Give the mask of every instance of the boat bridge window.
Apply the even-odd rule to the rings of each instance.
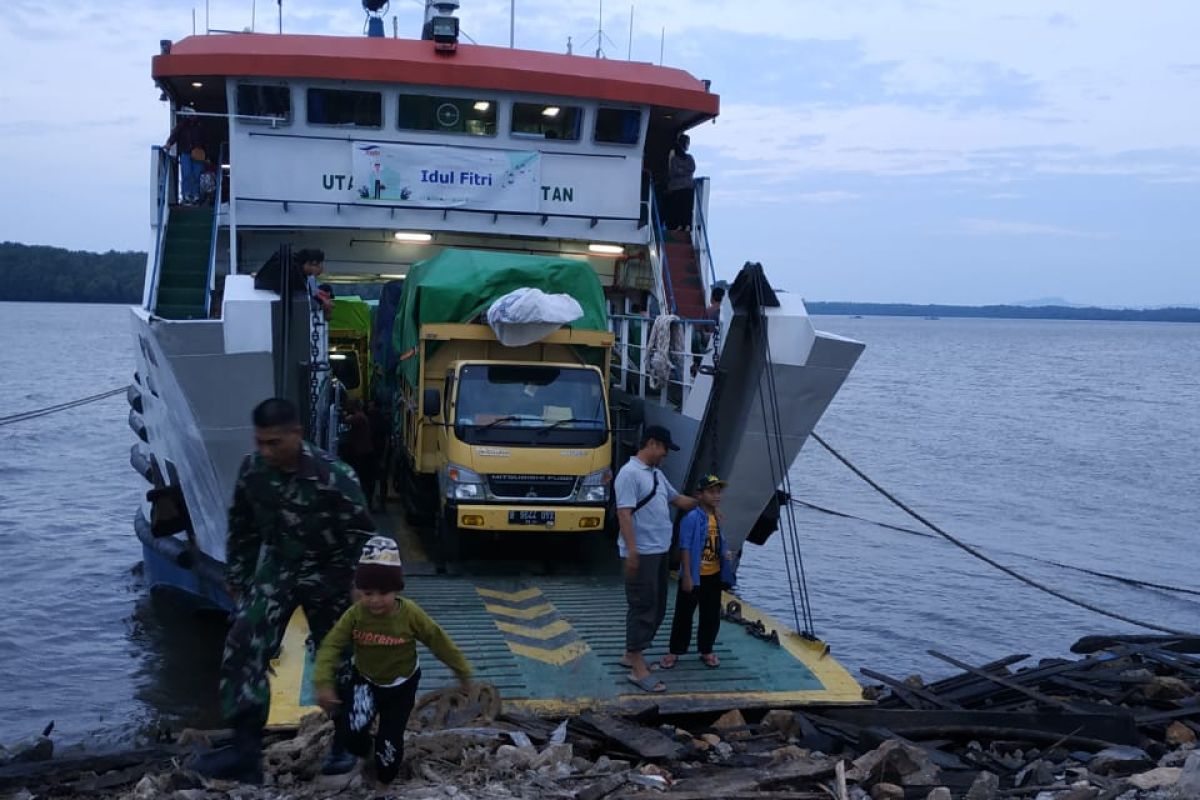
[[[513,107],[511,133],[518,138],[556,139],[566,141],[579,141],[583,112],[582,108],[539,103],[515,103]]]
[[[274,118],[284,122],[290,122],[292,115],[291,93],[289,87],[281,85],[239,84],[236,88],[236,115],[248,118],[241,121],[249,123],[269,124],[271,120],[265,118]]]
[[[597,111],[594,133],[594,141],[601,143],[605,143],[629,145],[637,145],[640,136],[641,122],[641,110],[632,108],[609,108],[601,107]]]
[[[307,92],[307,121],[311,124],[380,128],[382,124],[382,94],[377,92],[350,90],[310,88]]]
[[[399,98],[398,127],[403,130],[434,131],[493,137],[496,133],[497,104],[495,99],[469,99],[423,95],[400,94]]]

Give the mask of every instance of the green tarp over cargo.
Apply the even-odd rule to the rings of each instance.
[[[468,250],[447,249],[435,257],[413,265],[406,278],[393,332],[393,344],[401,359],[398,372],[411,385],[417,381],[419,370],[417,359],[402,357],[418,345],[419,329],[422,324],[467,322],[485,312],[496,299],[518,288],[529,287],[553,294],[568,294],[580,302],[584,315],[568,327],[587,330],[607,330],[607,316],[604,294],[597,275],[587,262],[562,258]]]
[[[371,329],[371,307],[359,296],[336,296],[328,326],[332,332],[345,331],[352,331],[358,334],[369,336]]]

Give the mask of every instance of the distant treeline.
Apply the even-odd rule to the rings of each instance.
[[[950,317],[1123,321],[1190,322],[1200,323],[1200,308],[1174,307],[1151,309],[1115,309],[1095,307],[995,305],[983,306],[927,305],[879,303],[834,302],[805,301],[810,314],[831,315]]]
[[[136,251],[97,253],[44,246],[33,246],[4,241],[0,246],[0,301],[82,302],[135,304],[141,301],[146,254]]]

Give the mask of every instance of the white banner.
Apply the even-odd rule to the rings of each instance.
[[[354,193],[358,202],[454,208],[458,207],[500,211],[538,212],[542,194],[540,153],[533,151],[502,151],[433,146],[380,144],[367,142],[351,142]]]

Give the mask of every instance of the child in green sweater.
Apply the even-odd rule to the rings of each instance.
[[[396,543],[388,537],[374,536],[365,544],[355,572],[355,585],[362,597],[344,614],[323,640],[316,658],[314,680],[318,703],[335,718],[334,748],[323,770],[328,773],[345,772],[353,767],[352,756],[347,764],[331,764],[340,752],[365,757],[370,746],[370,725],[377,715],[379,722],[374,744],[376,773],[382,798],[398,772],[403,757],[404,732],[415,701],[421,674],[416,642],[424,643],[467,687],[471,671],[470,665],[448,635],[412,600],[398,596],[404,587],[404,572]],[[352,645],[354,660],[351,680],[338,691],[334,677],[345,649]]]

